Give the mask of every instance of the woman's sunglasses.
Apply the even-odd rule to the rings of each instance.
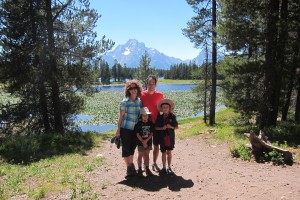
[[[137,90],[139,88],[135,87],[132,87],[128,88],[128,90],[132,90],[136,89]]]

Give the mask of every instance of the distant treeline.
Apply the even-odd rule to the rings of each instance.
[[[95,67],[94,69],[95,79],[96,82],[100,81],[103,84],[109,84],[112,82],[110,81],[118,82],[122,82],[126,80],[127,79],[133,79],[137,77],[138,68],[130,68],[125,65],[123,67],[121,64],[117,63],[115,64],[110,68],[107,62],[101,61],[99,65],[99,67]],[[164,77],[165,79],[182,80],[190,80],[194,78],[193,73],[194,75],[197,71],[201,70],[202,66],[200,66],[194,63],[188,63],[190,64],[183,63],[179,63],[181,64],[172,65],[171,64],[170,69],[164,70],[166,69],[160,69],[150,68],[153,70],[154,74],[158,76],[159,77]]]

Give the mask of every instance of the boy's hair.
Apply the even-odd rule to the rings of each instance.
[[[148,114],[148,123],[150,121],[151,123],[152,119],[151,114]],[[141,122],[142,120],[142,114],[140,114],[139,119]]]

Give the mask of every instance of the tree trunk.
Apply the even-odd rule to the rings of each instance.
[[[48,116],[48,110],[47,105],[46,92],[44,83],[43,72],[48,70],[43,70],[43,66],[40,64],[40,60],[38,55],[36,54],[38,53],[36,50],[35,55],[35,56],[33,64],[36,69],[38,69],[38,72],[39,76],[37,77],[38,81],[39,99],[39,109],[41,113],[42,117],[42,119],[45,131],[47,134],[50,130],[50,124]],[[31,1],[30,7],[31,11],[30,15],[31,19],[32,35],[33,33],[32,39],[33,37],[33,42],[38,50],[38,48],[39,45],[37,39],[37,34],[36,21],[34,15],[34,11],[32,2]]]
[[[54,130],[60,133],[63,133],[64,130],[62,118],[61,108],[60,104],[59,87],[56,76],[57,76],[57,64],[55,54],[54,33],[53,22],[52,17],[51,0],[45,0],[46,2],[46,12],[47,24],[48,42],[49,62],[50,76],[50,80],[52,92],[51,96],[54,113]]]
[[[249,132],[251,133],[244,133],[244,135],[246,135],[248,137],[251,144],[252,152],[256,158],[260,156],[264,155],[265,152],[269,152],[273,150],[274,150],[283,154],[284,157],[284,161],[287,163],[291,163],[293,162],[293,158],[292,153],[288,151],[272,145],[267,139],[268,139],[261,130],[258,137],[253,131],[251,131]]]
[[[207,123],[207,92],[208,88],[207,88],[208,72],[208,64],[209,66],[208,59],[208,52],[207,43],[206,46],[206,59],[205,70],[204,68],[205,72],[205,74],[204,81],[205,79],[204,88],[204,121],[206,125]]]
[[[214,125],[215,123],[215,114],[216,96],[216,77],[217,72],[216,68],[217,58],[217,45],[216,41],[217,37],[216,28],[216,0],[213,0],[212,3],[212,18],[213,18],[212,22],[213,32],[213,36],[212,41],[213,39],[212,52],[212,78],[212,86],[211,90],[210,115],[209,114],[210,121],[209,125]]]
[[[294,85],[294,74],[295,73],[291,74],[291,80],[290,78],[287,90],[287,94],[284,96],[286,96],[284,104],[282,110],[282,115],[281,119],[282,121],[286,121],[287,120],[287,116],[290,104],[291,97]]]
[[[279,13],[279,0],[270,0],[267,10],[268,10],[267,17],[266,39],[265,70],[265,100],[263,108],[265,110],[261,110],[261,115],[262,117],[260,127],[276,125],[277,120],[278,106],[279,96],[277,92],[278,90],[276,82],[278,78],[278,64],[276,61],[276,56],[278,32],[277,25]]]
[[[295,115],[295,121],[298,125],[300,121],[300,78],[298,78],[298,82],[297,80],[298,84],[297,96],[296,100]]]
[[[276,78],[275,83],[276,84],[275,89],[276,97],[277,97],[274,101],[274,106],[273,104],[274,110],[274,116],[276,116],[276,120],[277,120],[279,105],[280,98],[281,94],[282,82],[282,77],[283,69],[286,68],[285,65],[285,52],[287,40],[288,33],[286,30],[287,25],[288,9],[288,0],[283,0],[281,1],[280,12],[280,17],[279,34],[277,52],[278,65],[279,64]],[[289,98],[288,101],[286,101],[287,105],[285,112],[287,113],[288,109],[289,102]],[[288,99],[290,96],[292,94],[288,94]]]
[[[295,43],[296,43],[295,46],[294,52],[295,52],[293,59],[294,62],[293,63],[295,68],[297,79],[297,95],[295,111],[295,121],[298,125],[300,121],[300,69],[299,67],[297,71],[298,64],[299,66],[300,54],[300,27],[298,27],[298,38]]]

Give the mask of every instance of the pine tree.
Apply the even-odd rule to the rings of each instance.
[[[195,47],[199,48],[199,47],[203,46],[211,41],[212,45],[212,57],[211,78],[210,107],[209,122],[210,126],[215,124],[215,118],[216,96],[216,87],[217,71],[216,67],[217,61],[217,34],[216,29],[217,23],[216,25],[217,19],[217,5],[216,0],[209,1],[205,0],[186,0],[189,5],[191,5],[197,15],[190,20],[187,24],[188,27],[183,30],[184,35],[190,39],[190,41],[194,43]],[[203,5],[208,5],[208,3],[211,3],[211,8],[210,6],[206,7]]]
[[[19,0],[15,1],[3,0],[1,4],[0,14],[2,19],[0,23],[0,42],[2,50],[1,55],[2,61],[0,66],[1,76],[1,81],[5,86],[5,90],[19,98],[19,102],[15,105],[9,105],[2,108],[1,118],[9,121],[12,123],[25,123],[27,128],[32,132],[51,132],[52,130],[63,133],[66,127],[72,122],[70,116],[79,112],[83,105],[83,100],[75,93],[74,88],[88,88],[93,82],[93,67],[98,60],[99,55],[112,47],[113,43],[104,37],[100,41],[96,41],[96,33],[92,31],[99,16],[95,10],[89,8],[89,1],[73,1],[69,0],[64,3],[57,1],[46,0],[42,1],[32,0]]]

